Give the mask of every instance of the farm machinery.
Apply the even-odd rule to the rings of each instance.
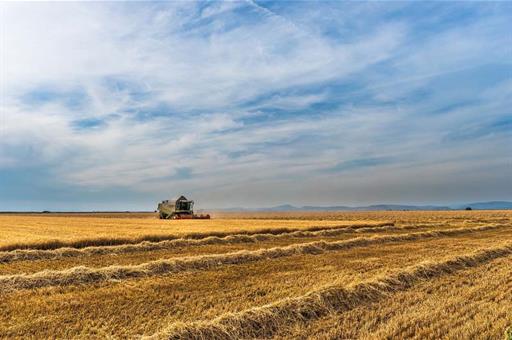
[[[202,215],[204,214],[196,215],[193,211],[194,200],[188,200],[185,196],[181,196],[176,199],[172,200],[165,200],[158,204],[158,211],[160,219],[211,219],[209,214]]]

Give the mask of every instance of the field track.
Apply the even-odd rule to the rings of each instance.
[[[475,212],[408,212],[328,213],[309,220],[297,213],[297,223],[289,213],[283,218],[263,214],[234,220],[232,225],[213,220],[201,231],[199,224],[190,225],[193,231],[166,232],[158,220],[158,234],[137,236],[135,223],[128,218],[79,216],[41,217],[43,223],[58,221],[66,230],[66,238],[60,240],[57,234],[48,234],[45,241],[29,236],[27,241],[10,226],[7,233],[13,240],[3,238],[0,253],[0,338],[131,338],[135,337],[181,339],[298,338],[439,338],[447,334],[475,337],[476,329],[487,338],[503,338],[505,330],[512,325],[512,315],[505,306],[512,304],[512,298],[506,291],[512,288],[512,218],[511,212]],[[72,226],[76,218],[81,224],[92,220],[96,231],[102,222],[120,225],[125,236],[94,237],[80,231],[73,240],[71,227],[64,227],[67,218]],[[37,215],[15,216],[23,232],[34,230],[26,223],[36,223]],[[443,310],[454,308],[447,319],[442,316]],[[466,276],[478,278],[475,282],[465,281]],[[146,225],[152,223],[150,217],[144,217]],[[171,222],[168,226],[187,226]]]

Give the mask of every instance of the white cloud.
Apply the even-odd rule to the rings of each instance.
[[[477,97],[480,103],[435,117],[422,114],[454,99],[453,91],[445,98],[437,91],[431,99],[416,103],[410,99],[415,90],[431,89],[431,80],[457,69],[465,70],[494,61],[505,62],[511,48],[502,47],[507,38],[502,31],[505,15],[481,17],[473,24],[434,31],[425,38],[414,32],[414,24],[405,17],[395,20],[377,20],[371,26],[348,24],[348,18],[365,13],[376,19],[381,13],[373,6],[352,4],[337,18],[328,9],[318,10],[337,22],[343,34],[354,33],[337,39],[326,34],[317,11],[284,15],[251,2],[202,3],[176,2],[155,4],[137,3],[3,3],[2,82],[3,101],[0,134],[0,169],[21,166],[45,167],[61,182],[86,188],[121,187],[160,194],[166,191],[193,190],[208,197],[210,191],[220,190],[241,197],[244,186],[259,185],[259,191],[268,193],[284,185],[275,198],[285,199],[306,193],[317,184],[318,190],[328,192],[364,185],[364,179],[342,174],[352,184],[328,185],[341,175],[325,171],[343,161],[382,157],[393,160],[376,168],[414,177],[420,166],[428,166],[442,176],[482,160],[489,161],[497,154],[484,158],[489,147],[502,155],[501,145],[511,137],[501,134],[484,138],[468,152],[462,142],[441,143],[454,129],[476,118],[478,126],[504,116],[496,101],[505,102],[509,83],[494,84]],[[86,101],[78,105],[69,105],[69,93],[86,96]],[[28,95],[48,90],[50,99],[26,100]],[[435,168],[435,164],[446,164],[458,157],[453,170]],[[182,168],[191,169],[189,178],[177,178],[176,173]],[[299,179],[306,189],[293,188],[293,179]],[[334,104],[328,108],[311,110],[317,104]],[[360,172],[374,178],[372,167]],[[308,109],[310,114],[296,115],[292,112]],[[480,110],[488,110],[488,120],[482,119]],[[79,126],[92,120],[98,127]],[[458,98],[468,96],[462,91]]]

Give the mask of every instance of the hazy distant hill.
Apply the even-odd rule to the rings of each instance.
[[[477,202],[459,206],[461,208],[467,207],[471,207],[472,209],[483,210],[501,210],[512,209],[512,202],[504,201],[492,201],[488,202]]]
[[[407,210],[417,211],[432,210],[460,210],[469,207],[476,210],[501,210],[512,209],[512,202],[504,201],[492,201],[488,202],[479,202],[446,206],[430,205],[411,205],[389,204],[383,204],[364,206],[357,206],[353,207],[349,206],[301,206],[299,207],[287,204],[272,207],[260,208],[244,208],[240,207],[224,209],[215,209],[221,211],[369,211],[392,210],[396,211]]]
[[[365,206],[358,206],[354,207],[346,206],[308,206],[296,207],[292,205],[287,204],[274,207],[257,209],[257,210],[270,211],[367,211],[390,210],[450,210],[451,208],[447,206],[438,206],[428,205],[424,206],[406,205],[388,204],[384,204]]]

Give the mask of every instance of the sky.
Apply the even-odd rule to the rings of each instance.
[[[361,205],[382,203],[435,204],[512,199],[512,2],[273,2],[248,0],[237,2],[144,2],[0,3],[0,210],[152,210],[160,200],[184,194],[195,200],[197,208],[264,207],[287,203],[298,205]]]

